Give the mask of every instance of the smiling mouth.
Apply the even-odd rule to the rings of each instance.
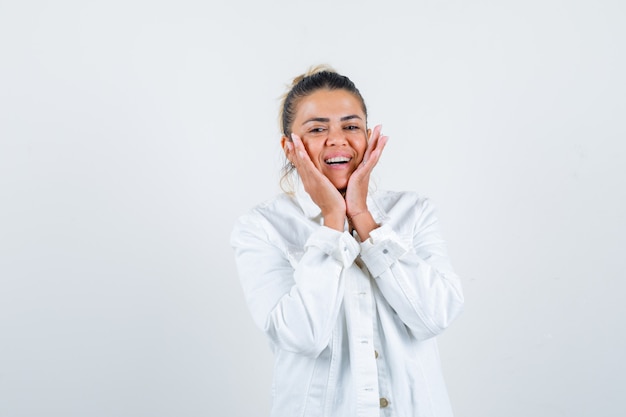
[[[334,165],[345,164],[349,162],[350,162],[351,158],[347,157],[335,157],[327,159],[324,162],[329,165]]]

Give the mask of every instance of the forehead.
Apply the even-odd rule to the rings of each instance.
[[[331,90],[323,89],[315,92],[301,99],[297,106],[296,116],[295,120],[304,119],[306,120],[312,117],[317,117],[333,119],[351,115],[359,115],[364,121],[365,117],[360,100],[351,93],[345,90]]]

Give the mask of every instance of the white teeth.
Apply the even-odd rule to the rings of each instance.
[[[342,163],[349,162],[350,160],[350,158],[346,157],[333,157],[335,158],[330,158],[324,161],[329,164],[338,163]]]

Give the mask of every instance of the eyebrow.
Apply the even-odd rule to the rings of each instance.
[[[319,122],[326,123],[330,122],[330,118],[326,118],[316,117],[318,118],[313,118],[309,119],[302,123],[303,125],[310,122]],[[340,120],[341,122],[353,119],[357,119],[362,120],[362,118],[355,114],[354,115],[350,115],[341,117]]]

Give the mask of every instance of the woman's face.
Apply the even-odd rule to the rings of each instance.
[[[362,161],[366,149],[369,132],[366,126],[366,117],[362,109],[360,100],[346,90],[331,90],[321,89],[299,101],[291,131],[300,137],[312,162],[332,183],[338,190],[345,190],[351,175]],[[284,147],[286,138],[282,138]]]

